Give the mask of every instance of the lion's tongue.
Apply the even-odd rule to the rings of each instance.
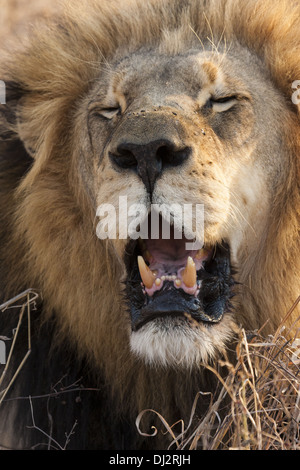
[[[161,289],[166,281],[172,282],[175,288],[180,288],[190,295],[197,295],[199,287],[197,281],[197,271],[201,269],[202,263],[210,254],[209,250],[202,249],[198,251],[185,250],[185,240],[163,240],[161,239],[157,240],[152,239],[141,242],[143,255],[138,257],[138,262],[140,274],[145,288],[145,292],[151,297],[156,291]],[[144,262],[148,260],[149,266]]]
[[[184,243],[182,243],[182,240],[147,240],[147,248],[152,257],[150,264],[152,269],[156,269],[164,266],[167,273],[172,273],[180,267],[184,267],[186,263],[188,256],[192,256],[196,254],[196,252],[189,252],[185,250]]]

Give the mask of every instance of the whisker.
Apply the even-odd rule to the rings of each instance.
[[[189,23],[189,27],[200,43],[202,47],[203,51],[205,51],[205,48],[203,43],[201,39],[194,29],[193,29],[191,25]]]

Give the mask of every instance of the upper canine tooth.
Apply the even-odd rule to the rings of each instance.
[[[195,264],[192,258],[193,257],[188,256],[187,263],[185,268],[182,274],[182,279],[184,283],[187,287],[192,287],[196,284],[197,276]]]
[[[156,277],[155,275],[146,264],[142,256],[138,256],[138,265],[141,278],[145,287],[150,289],[155,281]]]

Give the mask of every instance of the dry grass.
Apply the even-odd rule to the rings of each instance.
[[[34,290],[28,289],[15,297],[0,305],[0,314],[6,310],[12,308],[19,308],[19,318],[14,333],[11,347],[5,366],[0,376],[0,406],[19,374],[22,368],[30,354],[31,350],[31,308],[35,309],[35,303],[39,296]],[[2,388],[2,385],[10,368],[10,365],[16,343],[24,316],[27,318],[27,327],[28,331],[27,342],[27,350],[19,365],[11,376],[9,381],[5,388]]]
[[[300,339],[295,338],[286,340],[288,329],[283,326],[274,335],[265,337],[259,332],[248,334],[241,328],[235,351],[236,359],[234,363],[228,359],[221,361],[219,365],[223,370],[222,377],[216,369],[210,368],[218,378],[220,386],[217,392],[211,394],[211,402],[204,416],[195,424],[194,418],[197,401],[201,399],[201,390],[195,399],[189,423],[180,422],[171,426],[155,410],[144,410],[137,418],[137,428],[139,429],[144,414],[150,412],[157,414],[162,422],[163,431],[169,433],[172,439],[171,448],[190,450],[198,449],[211,450],[230,450],[234,449],[257,450],[300,450]],[[20,310],[19,324],[25,314],[30,325],[30,308],[34,307],[37,296],[34,291],[30,290],[0,306],[0,312],[8,308],[18,306]],[[1,390],[1,385],[9,365],[9,360],[0,377],[0,404],[13,382],[18,379],[18,375],[30,351],[31,340],[29,336],[27,354],[17,369],[7,387]],[[154,429],[153,436],[159,431]],[[14,352],[12,347],[10,355]],[[150,434],[144,434],[150,438]]]
[[[247,334],[243,329],[240,330],[236,350],[236,363],[225,359],[218,364],[228,373],[221,376],[216,369],[211,368],[218,378],[220,385],[218,392],[211,395],[211,403],[205,415],[195,424],[194,416],[197,401],[201,399],[202,392],[197,394],[191,414],[190,422],[185,425],[182,421],[171,426],[160,415],[153,410],[146,410],[140,414],[137,420],[138,430],[144,413],[152,412],[158,415],[161,420],[166,432],[170,434],[173,439],[170,448],[190,450],[200,449],[209,450],[300,450],[300,340],[295,337],[291,340],[286,339],[287,328],[283,326],[272,336],[264,337],[258,333]],[[178,423],[182,431],[175,433],[174,428],[178,429]],[[152,436],[159,432],[155,428]]]

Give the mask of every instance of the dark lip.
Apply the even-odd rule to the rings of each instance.
[[[214,323],[218,322],[218,319],[208,318],[202,309],[201,301],[197,297],[193,297],[181,292],[173,287],[170,282],[164,288],[153,296],[148,304],[141,308],[140,312],[137,316],[132,318],[133,331],[136,331],[149,322],[155,319],[170,316],[174,317],[177,316],[186,317],[189,315],[199,322],[201,321]]]
[[[137,264],[138,247],[136,241],[131,241],[127,246],[124,259],[127,271],[126,288],[126,295],[130,310],[132,330],[137,331],[146,324],[158,318],[169,317],[176,317],[180,316],[185,318],[187,322],[189,317],[200,323],[210,324],[212,325],[220,322],[226,312],[230,310],[230,300],[233,296],[233,291],[234,281],[232,276],[233,272],[230,261],[230,252],[229,245],[223,242],[215,246],[213,257],[208,261],[204,263],[204,268],[197,272],[197,277],[201,282],[201,288],[197,296],[190,295],[186,293],[181,289],[176,289],[172,283],[166,282],[162,289],[156,292],[151,297],[144,293],[142,286]]]

